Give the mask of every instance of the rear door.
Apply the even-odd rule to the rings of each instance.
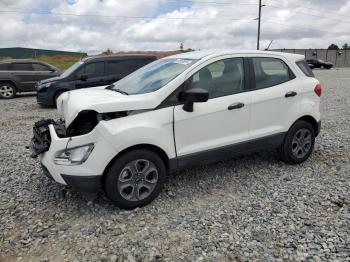
[[[14,62],[16,63],[12,63],[10,68],[11,70],[11,74],[16,75],[21,85],[21,90],[26,91],[34,91],[35,89],[36,78],[33,69],[32,64],[28,62]]]
[[[76,80],[75,82],[76,88],[83,88],[99,86],[107,85],[108,83],[105,76],[105,62],[101,61],[97,62],[92,62],[84,64],[75,74]],[[82,76],[88,77],[85,79],[81,79]]]
[[[255,79],[255,84],[252,91],[251,117],[250,128],[250,132],[252,140],[280,134],[285,132],[289,129],[291,119],[296,119],[299,114],[299,106],[298,91],[302,88],[300,80],[298,80],[288,65],[282,58],[264,57],[252,57],[250,61],[251,70]]]

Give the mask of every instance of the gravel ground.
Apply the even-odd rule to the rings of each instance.
[[[60,185],[43,176],[38,161],[31,159],[25,147],[31,137],[31,128],[34,121],[48,117],[56,117],[55,109],[39,109],[33,96],[23,96],[10,101],[0,100],[0,136],[0,261],[152,261],[156,260],[167,261],[218,261],[236,260],[241,261],[259,260],[278,261],[286,260],[301,261],[350,261],[350,130],[350,69],[314,71],[324,86],[322,106],[323,119],[321,135],[317,138],[314,152],[309,160],[298,166],[290,166],[276,160],[273,152],[264,152],[210,165],[201,166],[176,173],[169,178],[164,190],[157,199],[148,206],[131,211],[124,211],[115,207],[102,196],[86,195]]]

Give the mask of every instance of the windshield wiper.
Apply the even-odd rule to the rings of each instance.
[[[118,89],[114,89],[113,90],[114,86],[113,84],[108,86],[104,89],[106,89],[120,93],[125,95],[129,95],[130,94],[125,91]]]

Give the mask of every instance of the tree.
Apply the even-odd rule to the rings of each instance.
[[[349,49],[350,49],[350,47],[346,42],[342,47],[342,49],[346,50]]]
[[[330,50],[339,50],[339,49],[338,45],[337,45],[333,43],[327,48]]]

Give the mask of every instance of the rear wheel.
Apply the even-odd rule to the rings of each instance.
[[[298,164],[303,162],[309,157],[313,150],[315,139],[315,131],[312,125],[305,121],[300,120],[295,123],[288,131],[283,144],[279,150],[280,158],[285,162],[292,164]]]
[[[115,160],[108,172],[104,181],[104,189],[107,196],[114,204],[122,208],[130,209],[146,205],[158,196],[163,186],[166,174],[166,169],[163,160],[155,153],[153,151],[140,149],[128,152]]]
[[[15,97],[17,92],[15,86],[9,83],[1,83],[0,86],[0,97],[4,99],[10,99]]]

